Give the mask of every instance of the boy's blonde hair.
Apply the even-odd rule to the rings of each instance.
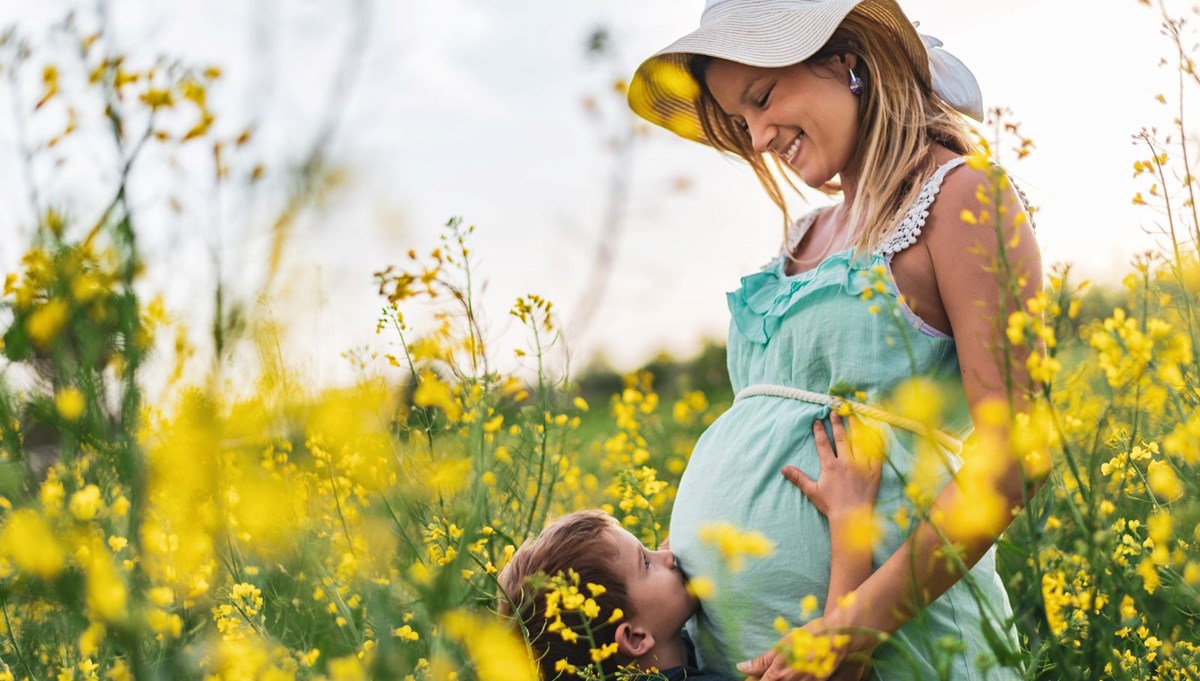
[[[501,615],[518,618],[523,625],[544,679],[554,679],[563,675],[555,669],[561,659],[580,669],[592,664],[591,648],[613,643],[618,622],[606,622],[616,609],[623,610],[626,619],[636,613],[628,596],[624,578],[613,559],[617,546],[614,535],[619,526],[611,516],[599,510],[584,510],[563,516],[549,525],[534,539],[520,547],[510,562],[500,573],[498,579],[507,596],[501,598],[499,608]],[[595,599],[601,614],[589,623],[593,633],[594,644],[582,635],[574,642],[566,641],[559,631],[547,631],[550,620],[546,617],[547,595],[546,578],[558,575],[567,575],[570,570],[578,575],[580,592]],[[565,611],[560,614],[565,626],[581,633],[584,622],[581,614]],[[615,675],[617,665],[624,661],[615,654],[601,663],[605,674]],[[589,583],[605,587],[602,594],[594,597],[586,587]]]

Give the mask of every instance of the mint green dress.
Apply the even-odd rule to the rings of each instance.
[[[757,395],[737,400],[700,437],[679,485],[670,527],[671,546],[686,574],[714,578],[718,593],[687,626],[702,670],[736,677],[735,664],[769,650],[781,637],[773,625],[778,616],[797,624],[801,598],[813,594],[824,604],[829,582],[830,542],[827,522],[806,497],[779,474],[783,465],[794,464],[815,480],[819,473],[818,457],[812,437],[812,421],[827,417],[830,407],[785,397]],[[917,374],[933,377],[957,393],[960,406],[941,430],[959,438],[971,430],[954,340],[923,322],[900,301],[901,320],[869,310],[882,299],[862,300],[873,267],[883,266],[888,297],[898,296],[890,268],[892,255],[915,243],[945,175],[965,161],[959,157],[938,168],[897,230],[876,252],[853,259],[849,250],[833,253],[815,268],[793,276],[785,276],[786,252],[792,252],[816,217],[815,211],[795,222],[786,249],[761,271],[742,278],[740,289],[727,295],[732,317],[727,347],[729,373],[735,394],[751,385],[778,385],[825,394],[847,386],[866,393],[868,403],[876,403],[901,382]],[[1015,672],[977,665],[991,654],[981,626],[981,611],[964,578],[875,652],[875,678],[883,680],[978,679],[1017,679]],[[736,576],[725,573],[715,548],[699,539],[703,527],[720,522],[763,533],[777,547],[768,558],[748,559]],[[906,534],[893,518],[907,500],[899,474],[885,465],[876,508],[886,527],[873,555],[876,568],[900,546]],[[1002,583],[996,573],[993,546],[968,575],[992,614],[1001,618],[995,638],[1007,639],[1015,651],[1015,633],[1003,624],[1012,613]],[[890,461],[903,473],[914,463],[915,434],[884,425]],[[958,466],[957,457],[946,451],[952,469]]]

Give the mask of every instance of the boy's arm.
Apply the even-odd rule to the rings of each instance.
[[[819,478],[814,481],[797,468],[789,465],[782,470],[783,476],[798,487],[828,519],[831,543],[831,564],[829,586],[825,604],[825,614],[836,609],[839,601],[860,586],[872,573],[872,540],[875,532],[873,513],[882,467],[882,452],[857,450],[879,447],[852,447],[840,416],[834,411],[830,416],[833,435],[832,446],[822,421],[814,421],[814,438],[820,462]]]

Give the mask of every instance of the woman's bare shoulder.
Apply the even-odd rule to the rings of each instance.
[[[1038,250],[1029,216],[1012,183],[1002,174],[994,174],[991,169],[964,164],[945,175],[927,221],[927,245],[936,264],[949,258],[961,259],[965,256],[990,259],[998,255],[1002,243],[1010,256],[1018,260],[1037,259]]]

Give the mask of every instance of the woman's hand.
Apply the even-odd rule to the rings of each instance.
[[[870,655],[878,643],[878,638],[861,635],[857,636],[847,635],[843,637],[843,645],[834,647],[832,664],[821,666],[830,670],[828,676],[811,671],[801,671],[790,666],[787,659],[777,651],[793,648],[792,639],[796,636],[834,636],[839,633],[827,624],[825,619],[818,618],[784,636],[776,647],[753,660],[741,663],[737,667],[739,671],[758,681],[861,681],[869,677],[871,669]],[[806,660],[799,660],[801,668],[804,662],[814,662],[811,657]]]
[[[793,465],[785,467],[781,473],[799,488],[828,519],[830,524],[831,568],[825,618],[815,620],[783,637],[777,646],[755,659],[738,665],[740,671],[763,681],[793,681],[821,679],[840,681],[859,681],[870,673],[870,654],[878,640],[870,637],[850,636],[838,630],[841,613],[834,605],[867,579],[872,569],[870,548],[848,540],[856,523],[869,522],[881,478],[882,458],[875,453],[859,452],[852,446],[840,415],[831,413],[833,444],[829,440],[822,421],[813,422],[814,436],[820,464],[818,480],[814,481]],[[830,653],[833,657],[819,664],[803,659],[805,645],[795,646],[797,636],[808,639],[825,635],[836,636],[842,644]],[[798,669],[790,666],[780,650],[790,650],[802,659],[796,660]],[[814,666],[827,671],[825,676],[814,675]]]
[[[857,453],[851,445],[841,416],[832,411],[830,417],[834,439],[832,447],[821,419],[813,422],[814,436],[820,463],[819,477],[815,482],[795,466],[785,466],[781,471],[784,477],[801,490],[819,510],[832,522],[855,510],[872,507],[877,497],[881,474],[882,462],[878,456],[867,456],[862,453]]]

